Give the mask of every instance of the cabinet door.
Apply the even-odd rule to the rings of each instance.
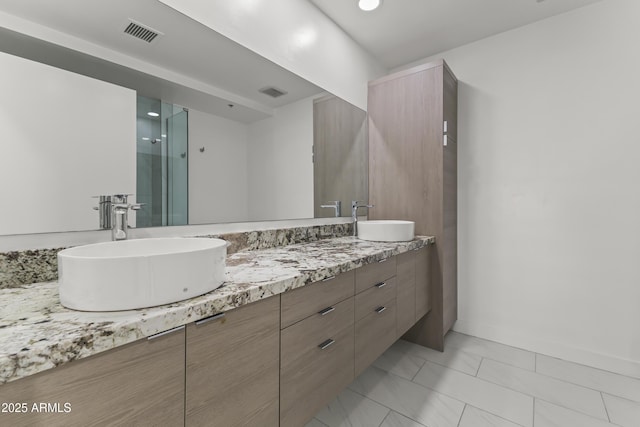
[[[280,296],[275,296],[256,302],[188,326],[187,331],[186,374],[186,426],[278,426],[279,360],[279,338]]]
[[[414,325],[417,319],[416,314],[416,251],[411,251],[406,253],[400,254],[397,258],[397,337],[401,336],[410,328]]]
[[[0,426],[66,426],[125,425],[164,425],[179,426],[184,424],[184,376],[185,336],[183,328],[151,339],[145,339],[84,359],[67,363],[59,367],[0,386],[0,402],[27,403],[28,413],[0,413]],[[52,412],[39,412],[35,410],[56,411]],[[40,406],[42,402],[49,407]]]
[[[418,320],[428,313],[431,309],[431,246],[429,245],[422,248],[416,252],[416,261],[415,266],[416,280],[415,303],[416,320]]]

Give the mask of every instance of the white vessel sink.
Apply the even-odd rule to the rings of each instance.
[[[393,220],[372,220],[370,221],[361,221],[357,223],[358,236],[361,240],[391,242],[394,241],[408,241],[413,240],[414,236],[415,222],[411,221]]]
[[[87,311],[111,311],[135,309],[167,304],[201,295],[219,287],[224,279],[226,252],[226,242],[220,239],[198,238],[151,238],[100,243],[66,249],[58,252],[59,292],[61,304],[68,308]]]

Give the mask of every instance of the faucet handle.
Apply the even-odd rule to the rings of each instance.
[[[375,206],[367,203],[368,202],[356,200],[352,200],[352,208],[361,207],[372,208]],[[365,204],[360,204],[360,203],[364,203]]]
[[[140,210],[144,205],[145,207],[146,203],[135,203],[130,205],[130,209],[135,210]]]

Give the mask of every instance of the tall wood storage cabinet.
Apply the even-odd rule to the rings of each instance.
[[[444,336],[457,318],[457,80],[443,59],[389,75],[369,83],[368,101],[369,147],[369,201],[376,206],[369,210],[369,219],[402,219],[416,221],[416,234],[436,236],[436,243],[430,259],[431,311],[404,335],[405,339],[440,350],[444,349]]]

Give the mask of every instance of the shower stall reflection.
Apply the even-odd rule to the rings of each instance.
[[[144,227],[174,225],[187,225],[188,218],[188,111],[182,107],[138,95],[137,106],[137,184],[136,201],[144,206],[137,212],[136,227]]]

